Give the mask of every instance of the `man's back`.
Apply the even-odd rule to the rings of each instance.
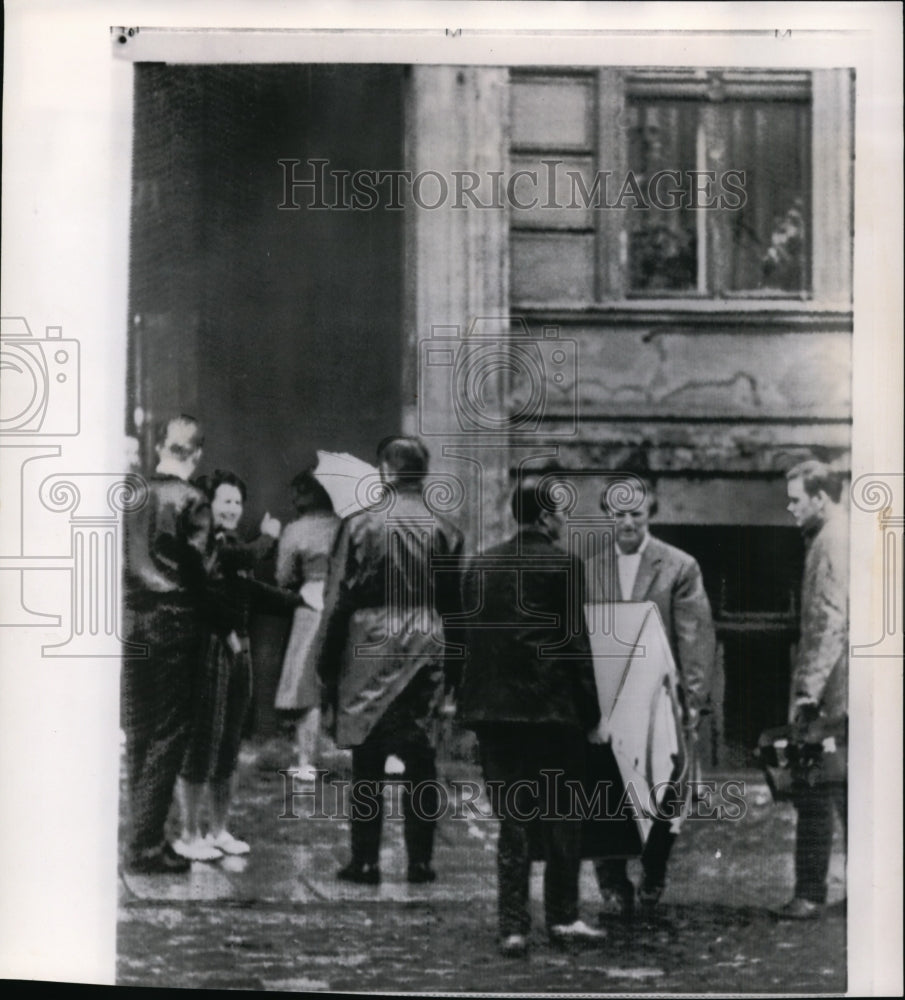
[[[560,549],[542,533],[525,528],[516,535],[471,562],[463,577],[463,613],[468,619],[465,626],[467,661],[459,703],[459,716],[465,725],[474,727],[491,722],[557,723],[589,730],[600,720],[589,643],[583,619],[583,571],[581,561]]]

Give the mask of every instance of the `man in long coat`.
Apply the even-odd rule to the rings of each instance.
[[[592,603],[654,601],[662,620],[679,675],[679,693],[686,732],[696,733],[710,690],[715,657],[716,641],[711,609],[697,561],[691,555],[652,536],[648,524],[658,509],[653,483],[644,476],[633,476],[638,501],[630,505],[633,509],[614,511],[608,507],[605,493],[600,507],[615,518],[615,560],[598,557],[587,561],[588,599]],[[665,886],[667,863],[675,838],[668,820],[656,819],[641,855],[643,877],[638,896],[644,906],[656,905]],[[600,860],[596,866],[599,886],[605,899],[613,898],[624,916],[629,916],[634,909],[635,887],[627,876],[625,859]],[[639,725],[647,726],[647,720],[639,720]]]
[[[431,882],[436,876],[431,864],[438,804],[433,725],[445,688],[444,663],[448,648],[444,638],[443,615],[457,611],[463,533],[427,507],[422,497],[429,456],[420,439],[403,437],[385,440],[378,450],[379,471],[387,492],[383,500],[344,519],[337,534],[328,570],[324,611],[315,642],[317,671],[322,681],[325,717],[332,717],[332,734],[338,747],[352,747],[351,828],[351,862],[337,873],[342,880],[368,884],[381,881],[378,862],[382,823],[382,781],[387,756],[394,755],[406,765],[403,804],[409,882]]]
[[[805,537],[806,551],[801,598],[800,636],[792,674],[790,719],[799,741],[816,743],[830,735],[837,745],[844,745],[847,737],[848,625],[848,537],[846,517],[840,503],[842,482],[824,463],[806,460],[787,472],[788,509]],[[798,815],[796,831],[794,897],[774,913],[784,919],[809,919],[819,917],[826,901],[828,872],[832,845],[834,807],[845,826],[847,819],[846,782],[842,779],[832,782],[798,786],[794,797]]]
[[[519,529],[510,540],[491,548],[471,562],[462,580],[467,658],[458,705],[459,721],[476,732],[484,775],[494,812],[500,819],[498,850],[498,917],[501,953],[513,957],[526,954],[529,926],[530,818],[537,814],[545,853],[544,895],[547,930],[552,940],[598,940],[603,934],[586,925],[578,917],[578,883],[581,855],[581,818],[572,805],[572,788],[583,779],[588,739],[601,719],[589,643],[583,616],[583,567],[580,560],[557,546],[565,516],[542,498],[545,477],[525,477],[513,495],[512,509]],[[545,491],[551,500],[556,490]]]

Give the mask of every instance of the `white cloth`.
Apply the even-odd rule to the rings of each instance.
[[[634,553],[623,553],[617,543],[616,547],[617,565],[621,597],[625,601],[630,601],[640,565],[641,558],[650,538],[650,534],[645,534],[644,538],[639,547]]]

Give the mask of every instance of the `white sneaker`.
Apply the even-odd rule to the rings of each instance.
[[[224,830],[216,837],[209,833],[205,839],[205,843],[209,845],[220,853],[231,855],[242,855],[250,853],[250,846],[247,842],[240,840],[232,835],[228,831]]]
[[[591,927],[579,919],[568,925],[554,925],[549,928],[549,936],[551,941],[564,943],[569,942],[593,942],[600,941],[606,938],[606,934],[604,930]]]
[[[222,858],[224,852],[216,847],[205,838],[197,838],[188,839],[181,838],[173,842],[172,846],[174,851],[182,857],[195,861],[215,861]]]

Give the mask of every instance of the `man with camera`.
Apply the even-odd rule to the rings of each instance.
[[[824,463],[808,459],[787,472],[788,509],[805,538],[806,552],[802,584],[800,635],[792,675],[790,715],[793,740],[797,745],[835,748],[834,755],[844,749],[847,736],[848,627],[848,537],[845,513],[841,505],[841,479]],[[795,888],[793,898],[773,913],[781,919],[800,920],[819,918],[825,906],[832,844],[834,807],[845,827],[847,820],[846,783],[843,775],[828,776],[813,774],[814,781],[797,780],[794,799],[798,815],[795,851]]]

